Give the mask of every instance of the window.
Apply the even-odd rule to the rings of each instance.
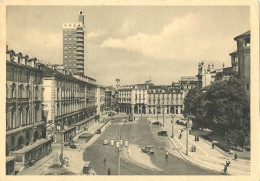
[[[15,144],[15,137],[13,136],[11,136],[11,146],[14,146]]]
[[[250,47],[250,38],[246,38],[245,41],[245,47]]]
[[[16,87],[12,86],[11,91],[11,98],[15,98],[15,88]]]
[[[30,77],[30,75],[28,71],[26,77],[26,81],[28,84]]]
[[[30,138],[30,132],[28,131],[26,131],[26,140],[29,140]]]
[[[26,124],[29,124],[30,123],[29,118],[29,108],[27,106],[26,111]]]

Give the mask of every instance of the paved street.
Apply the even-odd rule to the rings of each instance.
[[[173,149],[173,146],[167,137],[159,137],[156,132],[161,131],[162,128],[149,124],[147,118],[136,118],[135,122],[131,123],[124,121],[122,123],[122,118],[115,118],[101,135],[94,143],[85,150],[83,157],[85,161],[89,160],[93,162],[93,167],[98,175],[107,175],[107,169],[110,168],[112,175],[117,175],[118,155],[115,146],[107,145],[102,144],[103,140],[113,138],[116,140],[119,128],[123,139],[128,139],[129,141],[130,154],[129,155],[126,147],[122,146],[121,163],[121,175],[206,175],[219,174],[218,172],[207,170],[192,164],[182,159],[177,151]],[[147,145],[154,145],[156,150],[154,155],[149,155],[141,152],[141,148]],[[168,160],[165,159],[166,150],[169,150],[169,155]],[[106,162],[103,161],[106,154]]]
[[[229,159],[231,163],[228,169],[229,174],[242,175],[249,174],[250,172],[250,160],[239,159],[235,161],[233,159],[232,161],[233,155],[232,154],[228,155],[227,154],[223,154],[223,151],[220,151],[216,149],[212,149],[210,144],[206,141],[201,138],[199,142],[193,141],[195,140],[194,136],[189,134],[189,156],[186,156],[186,131],[185,129],[180,140],[178,137],[179,135],[184,126],[178,125],[176,124],[174,125],[175,129],[175,137],[174,139],[170,138],[178,148],[178,149],[184,158],[192,162],[202,166],[206,168],[209,168],[215,170],[222,170],[227,159]],[[172,134],[172,129],[171,118],[167,117],[165,119],[165,126],[161,129],[169,131],[168,132],[169,136],[173,135]],[[191,146],[195,144],[197,148],[196,152],[191,152]],[[156,117],[151,117],[151,122],[156,121]],[[158,120],[162,122],[162,117],[161,116]],[[178,119],[174,119],[175,122]]]
[[[115,146],[107,145],[103,145],[103,140],[106,139],[110,141],[111,138],[117,139],[119,129],[123,140],[128,139],[130,144],[126,147],[122,144],[121,159],[121,175],[210,175],[214,174],[219,175],[219,170],[223,169],[223,165],[228,157],[224,155],[216,149],[211,149],[211,146],[202,139],[198,142],[194,142],[194,136],[189,135],[189,150],[192,144],[196,144],[197,152],[189,152],[189,156],[185,155],[186,132],[183,133],[182,139],[178,139],[178,135],[183,127],[175,124],[175,139],[157,135],[157,132],[163,129],[168,131],[168,133],[171,137],[171,118],[165,118],[165,126],[163,127],[152,125],[152,122],[156,121],[156,117],[152,116],[143,117],[137,116],[135,122],[128,122],[125,114],[118,114],[102,130],[101,135],[95,135],[89,142],[85,143],[77,139],[78,135],[75,138],[77,147],[80,144],[81,150],[64,147],[64,156],[69,157],[70,162],[70,166],[64,167],[75,174],[80,174],[85,161],[92,161],[95,172],[99,175],[106,175],[109,167],[111,170],[111,175],[118,175],[118,154]],[[53,151],[47,156],[37,162],[33,166],[22,170],[18,175],[40,175],[45,173],[51,165],[58,161],[57,158],[60,152],[60,144],[52,144]],[[240,175],[249,173],[249,169],[250,161],[239,159],[236,162],[229,158],[231,162],[228,173]],[[154,145],[156,150],[154,155],[149,155],[141,151],[141,148],[148,145]],[[95,123],[90,127],[89,132],[93,133],[105,123]],[[165,159],[166,149],[169,153],[168,160]],[[103,161],[106,155],[106,162]],[[160,117],[158,121],[162,121]]]

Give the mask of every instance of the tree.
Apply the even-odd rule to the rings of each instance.
[[[226,133],[233,139],[237,134],[236,144],[240,145],[244,145],[244,142],[240,139],[249,139],[250,133],[250,106],[249,97],[246,90],[245,83],[241,80],[234,78],[230,78],[229,80],[219,81],[213,83],[205,89],[205,87],[203,91],[197,88],[191,89],[188,93],[184,100],[184,115],[191,114],[195,116],[193,122],[198,126],[203,128],[206,127],[218,132],[222,133]],[[243,138],[240,136],[243,135]]]

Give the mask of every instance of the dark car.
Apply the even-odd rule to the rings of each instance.
[[[157,133],[159,136],[168,136],[167,131],[161,131]]]
[[[160,125],[160,122],[156,121],[156,122],[151,123],[154,125]]]
[[[115,114],[111,112],[107,115],[110,116],[114,116]]]
[[[101,129],[97,129],[96,134],[101,134]]]
[[[154,154],[155,150],[153,145],[148,145],[150,146],[146,146],[141,149],[144,153],[153,154]]]
[[[74,144],[73,144],[69,146],[71,147],[69,148],[76,149],[76,145]]]

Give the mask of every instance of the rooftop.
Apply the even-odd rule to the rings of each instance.
[[[237,39],[242,37],[245,36],[250,36],[250,30],[246,32],[239,35],[234,38],[234,40],[238,40]]]

